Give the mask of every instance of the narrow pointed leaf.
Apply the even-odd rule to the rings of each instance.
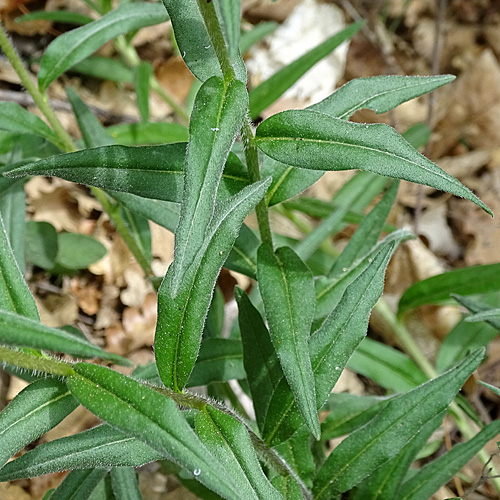
[[[7,235],[7,231],[4,225],[2,214],[0,212],[0,309],[22,315],[35,321],[39,320],[38,311],[34,300],[21,272]]]
[[[491,210],[468,189],[417,151],[393,129],[384,124],[374,124],[368,125],[349,122],[309,110],[291,110],[276,114],[261,123],[257,130],[257,146],[265,153],[275,159],[294,166],[316,170],[339,170],[360,169],[387,176],[427,185],[443,191],[446,191],[474,202],[492,216]]]
[[[311,432],[318,438],[320,433],[314,386],[314,378],[308,351],[308,344],[315,303],[313,278],[310,271],[292,249],[283,246],[274,253],[270,246],[263,244],[259,249],[257,275],[269,325],[270,336],[288,382],[294,394],[298,406]]]
[[[250,95],[250,114],[252,119],[257,118],[261,112],[277,99],[317,63],[329,54],[345,41],[352,37],[363,25],[363,22],[352,24],[343,30],[329,38],[297,59],[251,90]]]
[[[88,469],[73,471],[68,474],[63,481],[51,495],[50,494],[49,500],[88,500],[95,489],[108,473],[108,469],[97,469],[92,468]]]
[[[350,81],[338,89],[331,95],[322,101],[309,107],[308,109],[326,114],[336,118],[349,119],[358,109],[370,109],[378,113],[387,112],[405,102],[425,94],[454,80],[454,75],[422,76],[408,76],[388,75],[354,79]]]
[[[214,76],[222,77],[222,72],[213,46],[201,13],[197,4],[197,0],[185,0],[181,3],[176,0],[162,0],[170,17],[176,40],[181,56],[188,67],[197,79],[203,82]],[[241,60],[237,58],[234,64],[236,76],[241,82],[246,82],[246,71]]]
[[[270,21],[265,22],[261,22],[253,27],[249,30],[242,33],[240,38],[239,47],[241,54],[245,54],[252,46],[268,35],[275,31],[278,26],[278,23]]]
[[[106,42],[120,35],[148,26],[154,25],[168,20],[168,16],[162,6],[157,3],[124,3],[99,19],[83,26],[65,33],[54,40],[45,51],[40,64],[38,79],[40,90],[45,91],[50,84],[59,76],[74,65],[92,54]]]
[[[118,59],[114,59],[107,57],[96,55],[91,55],[71,67],[71,72],[77,73],[99,79],[108,80],[119,83],[133,83],[133,70],[130,68],[123,62]]]
[[[340,276],[344,271],[342,270],[350,268],[359,258],[368,253],[376,244],[385,224],[387,218],[396,198],[399,182],[395,181],[391,186],[380,202],[376,206],[363,220],[358,229],[354,234],[345,248],[335,262],[327,276],[331,279]]]
[[[153,74],[153,67],[149,62],[143,61],[135,68],[134,77],[134,83],[136,94],[137,106],[140,113],[142,122],[149,122],[149,105],[150,81]]]
[[[125,365],[130,365],[129,361],[121,356],[107,352],[89,342],[83,337],[72,334],[63,330],[50,327],[43,325],[37,321],[8,311],[0,310],[0,343],[11,346],[26,347],[57,352],[62,352],[76,356],[86,358],[98,357],[110,360],[118,364]]]
[[[270,339],[268,331],[260,314],[243,291],[236,289],[235,294],[238,303],[239,313],[238,317],[243,348],[243,362],[249,384],[257,422],[259,429],[263,432],[270,400],[279,383],[285,378],[277,356]],[[287,384],[286,388],[293,402],[293,395]]]
[[[276,476],[272,479],[271,483],[276,489],[282,495],[284,500],[303,500],[303,496],[300,488],[297,482],[290,476]]]
[[[264,474],[259,463],[249,436],[243,425],[231,416],[207,405],[205,412],[200,412],[196,417],[196,430],[200,439],[216,458],[223,463],[228,475],[232,478],[237,487],[239,494],[238,498],[246,500],[271,499],[277,500],[283,497],[273,488]]]
[[[349,500],[364,500],[369,497],[372,500],[383,500],[391,498],[399,498],[397,493],[400,485],[407,474],[411,464],[415,459],[418,453],[424,446],[435,430],[441,425],[445,412],[443,412],[432,419],[424,425],[423,429],[412,438],[404,447],[399,454],[374,471],[369,477],[364,479],[355,489],[354,493],[351,493]]]
[[[203,243],[207,226],[211,220],[214,212],[215,197],[228,153],[242,124],[247,104],[247,95],[245,87],[241,82],[234,81],[226,86],[223,80],[217,77],[212,77],[203,84],[197,94],[190,122],[190,138],[185,163],[184,192],[179,224],[176,230],[174,260],[172,267],[174,289],[179,286],[185,272]]]
[[[470,322],[487,321],[490,325],[498,330],[500,330],[499,308],[488,304],[482,301],[472,299],[455,294],[450,294],[454,299],[469,310],[473,315],[466,317],[465,321]]]
[[[229,57],[231,61],[235,61],[238,56],[239,49],[240,29],[241,7],[241,0],[222,0],[219,5],[222,16],[223,23],[222,23],[226,37],[226,41],[228,48]]]
[[[63,10],[56,10],[52,11],[36,11],[16,17],[15,22],[20,23],[28,21],[47,20],[60,23],[80,25],[88,24],[93,21],[93,18],[79,13]]]
[[[239,498],[233,482],[222,466],[206,448],[193,431],[174,402],[170,399],[117,372],[96,365],[78,364],[74,366],[77,375],[67,378],[67,385],[76,398],[93,413],[114,427],[142,441],[189,471],[200,471],[194,478],[226,499]]]
[[[2,214],[4,226],[7,232],[7,236],[11,245],[14,256],[22,274],[24,274],[25,266],[25,224],[26,198],[24,186],[24,182],[15,182],[5,191],[0,195],[0,214]]]
[[[32,134],[46,139],[57,146],[61,148],[61,143],[57,136],[44,121],[37,116],[23,108],[18,104],[9,102],[0,102],[0,129],[21,134]]]
[[[184,126],[176,123],[158,122],[152,123],[150,122],[146,123],[121,124],[107,127],[107,129],[117,144],[127,145],[131,146],[136,145],[173,143],[180,142],[186,142],[188,139],[188,129]]]
[[[398,500],[426,500],[463,468],[467,463],[471,459],[491,440],[499,436],[500,430],[500,421],[498,420],[493,422],[480,431],[476,436],[467,442],[456,445],[449,451],[440,457],[424,466],[421,470],[410,479],[404,483],[398,493]]]
[[[428,421],[446,409],[467,379],[480,363],[484,355],[484,349],[474,352],[465,360],[441,376],[424,384],[401,396],[393,399],[386,406],[372,421],[346,438],[331,454],[318,472],[313,489],[315,499],[320,500],[351,489],[373,471],[398,454],[412,437],[422,429]]]
[[[164,455],[141,441],[105,424],[86,431],[63,438],[44,443],[24,454],[19,458],[6,464],[0,471],[0,481],[9,481],[69,470],[98,467],[102,468],[127,466],[138,467],[150,462],[162,459]]]
[[[492,309],[485,311],[478,312],[470,315],[465,318],[465,321],[470,323],[487,321],[491,324],[499,325],[500,319],[500,308],[492,308]],[[497,327],[498,330],[498,325]]]
[[[0,414],[0,439],[2,443],[0,450],[0,465],[4,464],[14,454],[57,425],[79,405],[63,383],[52,379],[43,379],[32,383],[20,392],[7,406]]]
[[[244,188],[240,193],[219,204],[213,218],[208,227],[204,242],[191,266],[187,269],[180,283],[170,268],[159,290],[158,320],[155,341],[155,352],[160,376],[167,387],[179,390],[186,384],[197,357],[205,319],[219,272],[231,250],[244,219],[264,195],[269,185],[269,179]]]
[[[156,146],[133,147],[117,145],[98,147],[50,157],[33,163],[29,163],[8,173],[8,177],[21,177],[27,175],[35,175],[56,176],[70,181],[106,189],[129,193],[149,198],[173,202],[180,202],[182,198],[185,154],[186,150],[186,143],[175,143]],[[222,196],[230,196],[249,183],[248,177],[240,160],[234,155],[230,153],[226,165],[226,174],[222,176],[221,192]],[[106,137],[101,135],[101,140]]]
[[[413,308],[428,304],[434,304],[448,300],[452,293],[465,296],[496,291],[500,289],[500,264],[489,264],[450,271],[424,280],[416,283],[407,289],[402,296],[399,302],[398,309],[398,316]]]
[[[129,467],[119,467],[117,468],[113,468],[110,473],[112,490],[114,495],[117,500],[144,500],[139,490],[138,480],[137,475],[133,468]]]

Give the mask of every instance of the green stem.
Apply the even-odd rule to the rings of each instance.
[[[46,118],[53,130],[58,135],[65,150],[68,152],[77,150],[71,138],[57,118],[48,101],[46,94],[41,92],[34,84],[30,75],[24,66],[21,60],[6,34],[2,25],[0,23],[0,47],[10,62],[20,79],[22,84],[30,94],[34,101]]]
[[[44,356],[39,356],[1,346],[0,347],[0,363],[5,363],[16,367],[57,376],[69,376],[75,373],[71,364],[55,360],[55,359]]]
[[[414,341],[410,333],[402,323],[397,318],[385,300],[381,298],[373,310],[378,312],[382,318],[395,334],[404,349],[413,359],[420,368],[430,379],[434,378],[439,374],[429,362],[418,346]],[[455,421],[459,430],[464,437],[469,440],[473,438],[476,433],[471,422],[463,410],[458,406],[456,402],[452,402],[449,408],[449,410]],[[480,461],[484,464],[490,460],[490,454],[483,448],[477,455]],[[500,494],[500,477],[494,477],[490,479]],[[491,462],[492,476],[499,476],[498,469]]]
[[[134,256],[148,278],[155,276],[146,258],[129,231],[118,211],[118,206],[111,203],[107,195],[100,189],[95,187],[91,187],[92,192],[97,200],[100,202],[104,209],[108,214],[114,225],[117,230]]]
[[[255,137],[251,126],[249,117],[247,117],[244,122],[242,129],[242,136],[248,172],[251,183],[258,182],[260,179],[260,169],[257,148],[255,144]],[[267,201],[264,197],[256,206],[256,212],[260,235],[262,242],[268,243],[272,248],[273,242],[269,219]]]
[[[197,0],[199,8],[204,20],[207,30],[220,65],[224,79],[227,83],[235,78],[235,73],[231,64],[226,44],[223,36],[218,18],[215,10],[214,1],[201,0]]]

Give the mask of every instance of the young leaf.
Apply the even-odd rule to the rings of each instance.
[[[473,313],[471,316],[466,317],[465,321],[472,322],[487,321],[490,325],[500,331],[500,318],[498,318],[499,308],[482,301],[472,299],[455,294],[450,295],[454,299]]]
[[[44,443],[29,451],[17,459],[6,464],[0,471],[0,481],[10,481],[18,479],[28,478],[61,471],[96,467],[101,468],[129,466],[138,467],[150,462],[159,460],[163,458],[162,454],[141,441],[105,424],[86,431]]]
[[[139,490],[138,480],[137,475],[133,468],[129,467],[119,467],[117,468],[113,468],[110,473],[112,490],[114,495],[117,500],[142,500],[142,496]]]
[[[277,500],[283,497],[273,488],[264,474],[257,458],[249,436],[243,425],[231,416],[207,405],[205,411],[197,414],[195,419],[197,432],[200,439],[216,458],[222,463],[237,487],[239,494],[239,498],[246,500],[271,499]]]
[[[338,89],[331,95],[322,101],[307,108],[311,110],[323,113],[335,118],[348,119],[357,111],[361,109],[370,109],[378,113],[384,113],[405,102],[425,94],[454,80],[456,76],[450,75],[424,76],[408,76],[389,75],[355,79],[350,81]]]
[[[446,191],[474,202],[492,216],[491,210],[468,189],[417,151],[401,136],[393,129],[384,124],[373,124],[369,125],[349,122],[309,110],[291,110],[276,114],[261,123],[257,130],[256,144],[263,152],[277,160],[298,167],[316,170],[342,170],[357,169],[370,171],[382,175],[401,179],[430,186],[440,190]]]
[[[201,13],[197,4],[197,0],[185,0],[181,3],[176,0],[162,0],[170,17],[175,36],[182,58],[190,70],[197,79],[203,82],[214,76],[222,77],[222,73],[217,56],[206,27]],[[237,79],[242,82],[246,82],[246,71],[243,62],[237,57],[234,67]]]
[[[472,295],[496,291],[500,289],[500,264],[491,264],[487,265],[475,266],[451,271],[423,280],[414,284],[407,289],[402,296],[399,302],[398,311],[399,316],[411,309],[422,305],[438,303],[449,299],[452,293],[460,295]]]
[[[212,382],[224,382],[233,379],[245,379],[245,371],[243,367],[243,355],[240,341],[220,338],[205,338],[201,346],[198,358],[188,381],[187,386],[189,387],[206,385]]]
[[[172,265],[173,291],[179,286],[184,274],[203,243],[207,226],[213,217],[215,196],[229,151],[242,124],[247,104],[247,93],[244,85],[238,80],[226,85],[221,78],[212,77],[203,84],[197,94],[190,122],[190,137],[185,162],[184,192],[179,224],[176,230],[175,241],[174,261]]]
[[[309,428],[315,437],[319,440],[320,430],[316,406],[316,398],[314,386],[314,379],[308,347],[309,336],[314,313],[315,301],[313,278],[310,271],[290,247],[281,247],[275,253],[270,246],[263,244],[258,251],[257,277],[269,325],[270,336],[279,359],[284,373],[295,397],[298,406]]]
[[[85,364],[78,364],[74,366],[77,374],[67,379],[67,385],[78,400],[97,416],[123,432],[142,441],[166,457],[192,472],[196,471],[195,478],[210,489],[227,499],[239,498],[239,494],[232,480],[223,467],[205,447],[188,424],[174,402],[167,397],[119,373],[97,365]]]
[[[23,108],[18,104],[9,102],[0,102],[0,129],[5,130],[19,134],[32,134],[46,139],[58,147],[62,148],[61,143],[56,134],[50,129],[48,125],[37,116]]]
[[[181,279],[173,274],[171,266],[159,290],[158,303],[158,321],[156,330],[155,345],[156,358],[160,375],[166,386],[179,390],[186,384],[197,357],[205,319],[219,272],[233,245],[244,219],[264,195],[269,185],[269,179],[245,187],[239,194],[220,203],[206,231],[205,239],[196,257]]]
[[[45,51],[41,61],[38,76],[39,87],[42,92],[59,76],[74,65],[92,54],[106,42],[120,35],[148,26],[154,25],[169,20],[162,6],[154,3],[139,2],[122,4],[99,19],[83,26],[65,33],[56,38]]]
[[[41,379],[31,384],[21,391],[7,406],[0,414],[0,437],[2,444],[0,451],[0,466],[4,464],[10,457],[30,443],[57,425],[79,405],[71,395],[64,384],[54,379]]]
[[[469,376],[478,366],[484,355],[484,349],[474,352],[465,360],[441,376],[424,384],[401,396],[392,399],[372,421],[346,438],[331,454],[318,472],[314,485],[315,499],[320,500],[351,489],[377,468],[398,454],[412,437],[421,430],[428,421],[446,409]]]
[[[493,422],[480,431],[476,436],[467,442],[456,445],[449,451],[432,462],[427,464],[416,474],[402,485],[398,493],[398,500],[426,500],[463,468],[483,447],[489,441],[497,437],[500,432],[500,419]]]
[[[262,111],[275,101],[310,69],[323,58],[327,56],[341,44],[350,38],[363,26],[362,22],[352,24],[343,30],[329,38],[294,61],[280,70],[272,76],[250,91],[250,115],[252,119],[257,118]]]
[[[0,310],[0,343],[7,345],[23,347],[27,347],[58,352],[64,352],[71,355],[86,358],[99,357],[103,359],[107,359],[122,365],[131,365],[130,361],[116,354],[106,352],[80,336],[74,335],[63,330],[49,327],[42,324],[37,320],[21,316],[15,313],[4,310]]]
[[[15,256],[7,236],[7,231],[4,225],[2,214],[0,212],[0,309],[22,315],[35,321],[39,321],[38,311],[33,297],[21,273]]]
[[[108,473],[108,469],[97,469],[91,468],[89,469],[71,471],[53,493],[50,495],[49,500],[88,500],[94,490],[105,477]]]

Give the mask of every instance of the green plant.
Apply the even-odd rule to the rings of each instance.
[[[353,80],[323,101],[304,110],[290,110],[271,116],[254,130],[251,121],[315,63],[362,27],[354,23],[249,93],[240,49],[240,2],[228,0],[164,0],[180,52],[199,83],[187,130],[180,125],[148,123],[147,94],[156,90],[173,106],[182,122],[189,115],[162,90],[132,48],[128,33],[168,19],[164,7],[153,3],[124,3],[112,11],[108,2],[88,2],[103,16],[94,22],[71,15],[64,19],[86,24],[57,38],[45,51],[35,87],[2,30],[0,44],[50,125],[16,105],[0,102],[0,127],[7,131],[1,141],[14,151],[2,166],[0,227],[0,359],[6,370],[32,381],[0,414],[1,463],[59,423],[81,403],[103,421],[102,426],[39,446],[0,468],[0,480],[5,481],[71,469],[62,484],[46,498],[141,499],[133,467],[159,460],[201,498],[252,499],[341,498],[427,499],[500,431],[500,420],[484,426],[463,397],[454,400],[466,380],[481,362],[489,337],[440,361],[439,375],[418,350],[403,325],[381,299],[386,265],[398,245],[412,235],[385,224],[401,179],[425,184],[466,198],[492,213],[473,193],[410,146],[395,130],[383,124],[367,125],[347,121],[356,110],[366,108],[382,113],[453,80],[451,76],[419,77],[388,76]],[[158,288],[158,318],[155,345],[156,364],[135,367],[129,376],[93,363],[63,361],[45,352],[52,351],[83,358],[97,357],[127,366],[128,360],[101,350],[75,332],[41,325],[33,298],[22,276],[23,246],[13,237],[25,228],[20,218],[22,184],[18,179],[28,175],[56,176],[90,186],[148,276],[155,282],[143,219],[150,219],[175,232],[175,259]],[[46,89],[64,71],[87,60],[105,41],[113,39],[124,61],[109,64],[121,68],[114,76],[135,83],[142,122],[134,127],[104,129],[73,90],[67,92],[82,134],[84,147],[78,150],[47,104]],[[400,313],[422,304],[422,289],[426,303],[449,299],[452,292],[464,295],[498,290],[498,265],[480,270],[466,270],[459,276],[449,273],[415,285],[401,298]],[[221,323],[215,282],[223,265],[257,279],[258,287],[250,295],[236,289],[239,317],[228,339],[204,325],[208,313]],[[412,475],[407,471],[449,410],[467,440]],[[271,233],[268,210],[276,204],[293,219],[293,209],[316,214],[323,221],[299,242]],[[361,169],[329,204],[303,198],[287,201],[317,180],[326,170]],[[352,397],[331,392],[347,363],[391,391],[388,398]],[[413,359],[365,337],[370,314],[374,306],[385,317]],[[27,232],[44,233],[39,247],[29,247],[28,256],[47,269],[72,266],[43,250],[43,238],[58,238],[51,229],[27,225]],[[217,382],[238,411],[186,388]],[[226,382],[236,377],[254,401],[255,421],[249,418]],[[327,241],[351,220],[360,226],[340,255]],[[348,437],[327,457],[322,442],[347,433]],[[12,148],[11,134],[27,134],[29,147]],[[258,235],[243,222],[254,209],[258,219]],[[368,215],[362,210],[382,191],[383,197]],[[125,144],[152,143],[138,148],[114,143],[119,136]],[[469,418],[475,419],[482,429],[474,435]],[[318,411],[332,410],[320,425]],[[476,314],[489,308],[467,304]],[[498,309],[485,319],[498,323]],[[469,279],[483,271],[488,280]],[[101,71],[94,58],[93,72]],[[382,230],[389,234],[378,242]]]

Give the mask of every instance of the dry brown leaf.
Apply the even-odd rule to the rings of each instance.
[[[33,500],[31,495],[27,493],[24,489],[17,485],[10,483],[1,482],[0,485],[0,498],[3,500]]]
[[[122,303],[127,306],[131,306],[140,307],[145,301],[147,295],[153,291],[153,288],[151,284],[146,278],[142,269],[137,265],[128,267],[124,272],[124,279],[126,283],[126,288],[121,292],[120,297]]]
[[[74,324],[78,318],[79,309],[76,298],[72,294],[65,292],[58,294],[49,293],[44,298],[35,297],[40,316],[41,322],[48,326],[57,328],[62,326]]]
[[[100,286],[98,282],[94,280],[89,281],[85,276],[80,276],[72,278],[70,286],[72,294],[75,296],[79,308],[86,314],[90,316],[94,315],[98,312],[100,307],[101,293]]]
[[[119,293],[119,289],[116,285],[111,283],[112,284],[104,284],[101,290],[101,304],[96,316],[96,320],[93,327],[97,330],[105,329],[117,323],[119,316],[117,308]]]

